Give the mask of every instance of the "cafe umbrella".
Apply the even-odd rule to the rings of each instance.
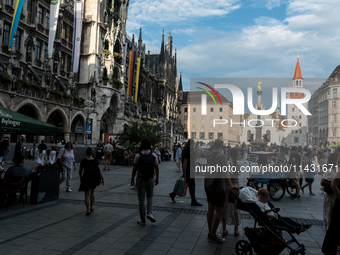
[[[2,107],[0,107],[0,132],[16,133],[23,134],[42,135],[51,136],[55,136],[57,131],[57,127],[19,113],[10,110]]]

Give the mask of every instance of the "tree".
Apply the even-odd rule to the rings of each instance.
[[[138,144],[142,139],[146,137],[150,139],[152,147],[153,146],[161,142],[163,133],[158,130],[157,125],[148,123],[146,122],[141,123],[141,124],[136,121],[132,121],[130,125],[125,125],[123,135],[122,133],[121,137],[124,142],[130,141],[130,143]]]

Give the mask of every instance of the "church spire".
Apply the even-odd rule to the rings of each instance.
[[[165,62],[165,58],[164,43],[164,30],[163,28],[162,41],[161,48],[160,59],[160,63],[164,64]]]
[[[180,74],[179,88],[178,90],[181,91],[183,91],[182,82],[182,71]]]
[[[294,75],[293,80],[298,79],[303,79],[300,66],[299,60],[299,56],[298,54],[297,61]]]
[[[138,41],[141,45],[142,41],[142,28],[140,28],[139,39]]]

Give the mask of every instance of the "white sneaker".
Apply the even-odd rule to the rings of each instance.
[[[152,222],[156,222],[156,220],[152,214],[150,213],[147,214],[147,219],[148,219]]]
[[[143,221],[140,219],[138,219],[137,222],[137,224],[141,225],[145,225],[145,221]]]
[[[66,192],[72,192],[71,188],[68,187],[66,190]]]

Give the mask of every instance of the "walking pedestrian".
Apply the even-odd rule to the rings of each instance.
[[[131,186],[135,186],[135,177],[137,173],[136,183],[139,205],[139,209],[140,219],[137,220],[137,223],[141,225],[145,225],[145,195],[147,199],[147,214],[146,218],[153,222],[157,222],[152,213],[153,207],[153,196],[154,186],[159,184],[159,171],[157,155],[151,151],[151,143],[148,138],[144,138],[141,142],[142,151],[135,156],[134,160],[134,164],[132,172],[131,182]],[[153,177],[156,176],[156,178]]]
[[[186,183],[188,183],[190,196],[191,198],[191,205],[194,206],[202,206],[202,204],[198,202],[197,202],[195,194],[195,177],[190,175],[192,174],[191,173],[190,168],[194,169],[194,165],[191,166],[192,163],[190,159],[192,158],[193,160],[194,156],[193,157],[194,153],[193,147],[195,143],[193,139],[189,139],[187,144],[182,153],[182,165],[183,173],[182,177],[186,178]]]
[[[90,216],[90,213],[94,211],[93,205],[94,205],[95,196],[94,194],[96,186],[100,185],[101,182],[104,186],[104,179],[101,171],[99,165],[99,161],[93,158],[93,150],[90,146],[86,150],[86,157],[81,161],[79,169],[79,174],[81,182],[80,184],[79,191],[85,191],[85,203],[87,211],[86,216]]]
[[[312,160],[313,156],[311,152],[307,152],[306,155],[306,160],[303,169],[304,169],[304,173],[306,184],[304,184],[301,188],[301,190],[304,194],[304,188],[308,186],[310,192],[309,195],[311,196],[315,196],[315,192],[314,194],[312,190],[312,185],[314,181],[314,175],[312,167]]]
[[[105,152],[104,161],[105,161],[104,164],[104,170],[106,170],[106,165],[108,164],[108,168],[107,170],[110,170],[110,163],[112,160],[112,155],[113,147],[110,142],[109,140],[106,145],[104,147],[104,154]]]
[[[23,143],[25,140],[26,139],[22,136],[19,140],[18,138],[17,141],[15,148],[14,155],[12,161],[12,162],[17,163],[21,163],[17,161],[20,159],[19,158],[20,155],[24,155],[23,152],[24,148],[23,147]]]
[[[56,152],[57,148],[55,143],[53,138],[52,140],[51,138],[50,151],[49,160],[51,164],[54,164],[55,162],[56,156]]]
[[[208,203],[208,207],[207,220],[209,230],[208,237],[208,241],[211,242],[218,243],[225,242],[225,239],[216,235],[217,229],[222,217],[223,212],[223,208],[225,204],[227,196],[225,191],[227,182],[230,188],[237,187],[232,184],[229,172],[220,172],[216,171],[207,173],[204,182],[204,186],[207,198]],[[223,141],[219,139],[216,139],[213,146],[209,148],[206,154],[207,162],[207,166],[215,166],[217,165],[221,167],[227,165],[227,157],[222,153],[223,145]]]
[[[332,217],[332,212],[333,208],[336,198],[333,191],[332,192],[331,184],[332,180],[333,180],[337,170],[336,165],[338,154],[339,153],[332,153],[328,158],[327,165],[328,167],[321,180],[321,184],[324,188],[323,199],[323,215],[325,226],[326,232],[328,228]]]
[[[297,150],[298,150],[296,146],[293,146],[290,153],[289,158],[288,165],[290,165],[290,177],[292,186],[295,186],[296,188],[296,194],[291,197],[293,200],[297,200],[300,199],[300,173],[301,161],[301,157],[298,153]]]
[[[71,188],[72,172],[72,167],[75,172],[76,170],[74,155],[73,146],[71,142],[67,142],[64,148],[60,150],[59,154],[58,155],[58,160],[60,160],[62,164],[62,169],[60,181],[60,184],[64,181],[66,180],[66,192],[72,192]]]
[[[331,185],[332,191],[333,191],[336,198],[333,208],[332,213],[332,217],[327,231],[324,240],[322,247],[322,252],[326,255],[336,255],[337,253],[337,247],[339,243],[340,233],[339,228],[340,230],[340,216],[339,218],[340,212],[340,172],[338,171],[337,171],[332,181]],[[340,157],[338,157],[336,166],[338,170],[340,164]]]
[[[41,140],[41,144],[39,144],[38,149],[39,152],[37,162],[38,160],[38,165],[42,165],[44,164],[44,160],[46,152],[47,147],[45,143],[44,144],[44,140]]]
[[[222,218],[221,220],[223,229],[223,236],[227,236],[228,232],[226,228],[226,225],[234,225],[234,235],[237,236],[239,235],[238,227],[241,223],[241,214],[239,210],[237,209],[236,205],[227,201],[226,202],[223,209]],[[231,167],[235,167],[236,171],[235,172],[231,172],[229,173],[231,182],[233,186],[238,187],[239,185],[239,180],[238,178],[240,174],[240,170],[242,165],[240,161],[237,160],[238,156],[238,152],[236,148],[232,148],[230,151],[230,165]],[[227,182],[225,189],[226,193],[226,197],[228,198],[230,191],[228,190],[232,188],[232,187],[228,185],[228,183]]]
[[[99,140],[97,145],[96,148],[96,158],[100,163],[104,154],[104,146],[101,140]]]
[[[177,172],[180,173],[180,167],[182,159],[182,150],[180,145],[178,142],[177,147],[177,149],[175,153],[173,154],[175,154],[176,164],[178,169]]]

